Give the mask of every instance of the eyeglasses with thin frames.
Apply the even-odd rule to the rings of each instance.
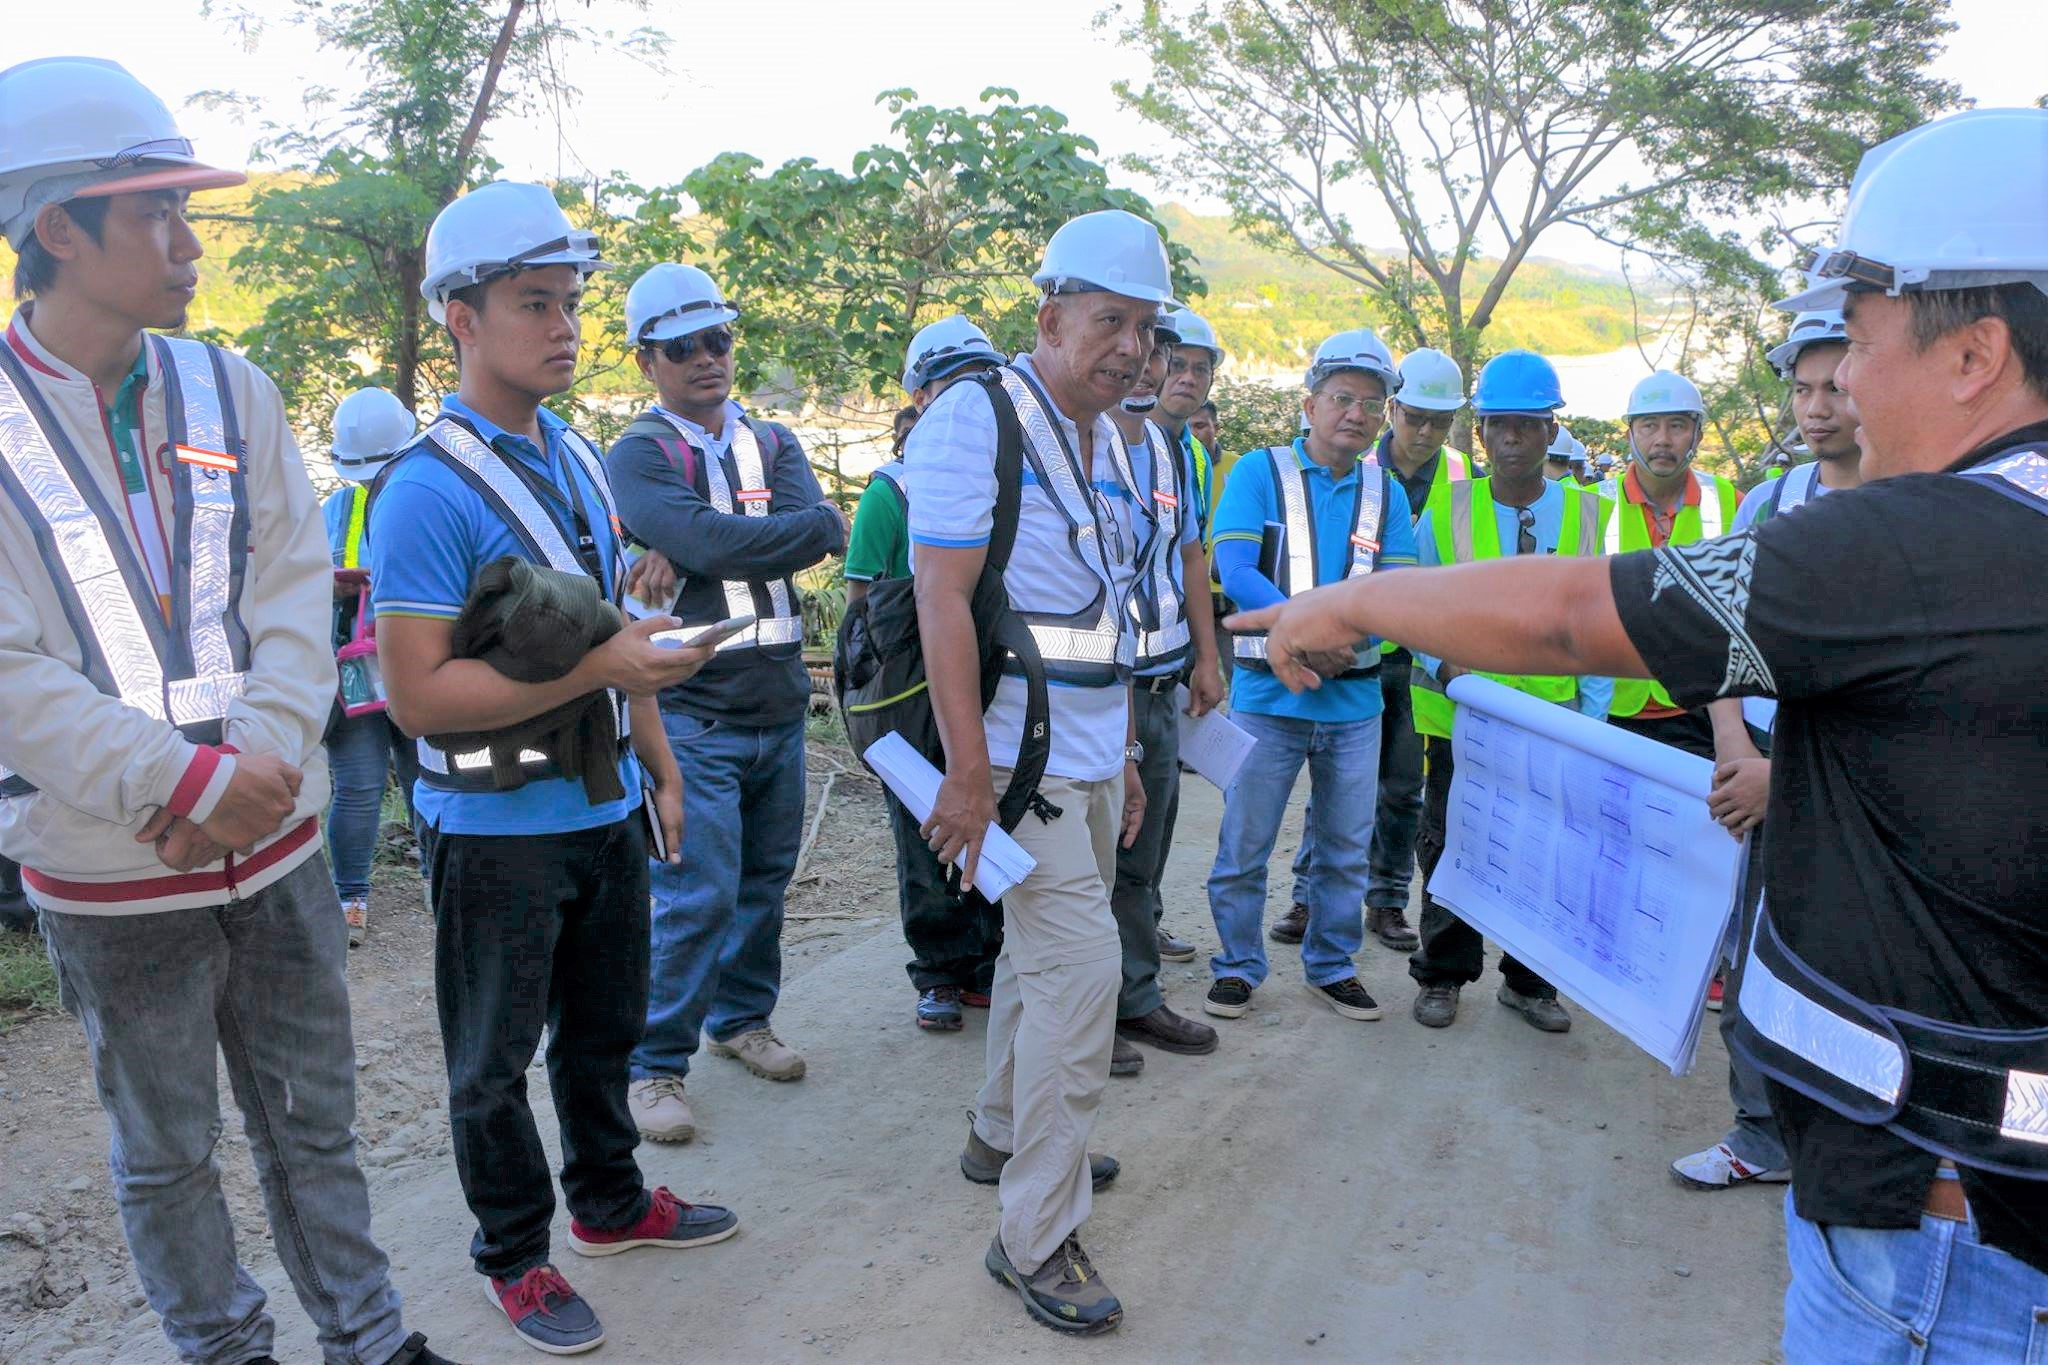
[[[1332,404],[1340,414],[1349,412],[1355,409],[1370,417],[1383,416],[1386,409],[1386,400],[1378,398],[1364,397],[1346,393],[1332,393],[1324,395],[1325,400]]]

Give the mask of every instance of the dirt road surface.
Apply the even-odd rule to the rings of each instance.
[[[778,1030],[810,1060],[806,1080],[778,1086],[701,1055],[688,1085],[701,1136],[688,1146],[640,1149],[649,1180],[740,1212],[741,1235],[717,1247],[582,1261],[566,1249],[566,1214],[558,1215],[558,1258],[610,1331],[596,1361],[632,1363],[958,1360],[1611,1362],[1775,1360],[1783,1277],[1777,1190],[1689,1195],[1668,1180],[1667,1161],[1716,1137],[1728,1120],[1723,1056],[1710,1031],[1694,1075],[1677,1081],[1582,1011],[1568,1036],[1540,1036],[1491,1000],[1497,974],[1466,992],[1457,1026],[1437,1033],[1413,1024],[1403,958],[1368,942],[1361,974],[1388,1014],[1371,1025],[1342,1020],[1304,990],[1296,954],[1283,948],[1247,1019],[1222,1023],[1223,1048],[1205,1059],[1148,1052],[1143,1075],[1111,1082],[1095,1143],[1124,1162],[1122,1178],[1099,1197],[1083,1240],[1128,1310],[1123,1329],[1103,1339],[1066,1340],[1036,1325],[981,1267],[994,1219],[993,1192],[964,1182],[955,1163],[982,1063],[982,1013],[960,1035],[922,1035],[913,1027],[887,837],[872,784],[843,777],[791,914],[789,964]],[[72,1365],[171,1359],[124,1258],[104,1170],[105,1135],[71,1020],[38,1019],[0,1039],[0,1360]],[[431,1000],[430,926],[404,873],[381,875],[375,937],[353,960],[364,1163],[409,1322],[469,1362],[535,1361],[480,1294],[466,1255],[470,1227],[447,1153],[445,1100]],[[284,1361],[318,1361],[312,1334],[269,1250],[236,1117],[220,1150],[247,1258],[270,1293]],[[1221,802],[1212,787],[1189,778],[1168,885],[1168,926],[1213,949],[1203,886]],[[1208,975],[1202,960],[1166,969],[1169,1000],[1196,1015]],[[1277,855],[1270,916],[1285,911],[1292,821]],[[534,1100],[554,1149],[544,1073],[534,1069]]]

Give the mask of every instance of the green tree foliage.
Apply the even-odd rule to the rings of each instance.
[[[232,227],[241,241],[227,263],[240,285],[266,299],[260,318],[232,339],[278,382],[294,415],[308,426],[323,427],[337,398],[364,383],[388,386],[410,405],[453,386],[452,358],[420,295],[426,231],[438,210],[491,171],[483,137],[493,117],[534,112],[569,93],[558,75],[561,48],[598,37],[534,0],[507,0],[488,6],[457,0],[299,0],[291,21],[311,24],[342,74],[339,85],[311,88],[304,117],[270,124],[255,159],[288,173],[266,178],[241,211],[210,210],[202,199],[192,216]],[[616,40],[638,50],[660,50],[660,36],[642,30]]]
[[[1053,230],[1079,212],[1118,207],[1159,221],[1143,197],[1109,186],[1093,141],[1071,129],[1065,116],[1046,106],[1021,104],[1015,91],[993,88],[983,92],[979,109],[920,104],[911,90],[888,91],[879,98],[893,116],[893,140],[856,153],[846,173],[800,158],[769,172],[753,157],[729,152],[685,178],[680,188],[698,208],[707,238],[707,264],[742,310],[741,383],[752,386],[794,384],[800,397],[830,402],[855,395],[892,396],[908,343],[919,326],[956,311],[975,318],[1006,351],[1029,347],[1037,301],[1028,281]],[[1170,244],[1178,292],[1199,291],[1186,249]]]
[[[1948,24],[1945,0],[1193,0],[1143,0],[1122,34],[1150,60],[1152,80],[1118,84],[1125,102],[1172,136],[1179,149],[1153,170],[1222,197],[1256,237],[1319,264],[1371,296],[1400,346],[1441,345],[1471,369],[1488,350],[1511,283],[1544,233],[1569,225],[1676,266],[1703,291],[1755,298],[1777,281],[1769,254],[1784,243],[1775,229],[1749,242],[1713,223],[1755,217],[1845,187],[1863,147],[1917,124],[1956,98],[1954,89],[1923,74]],[[1351,216],[1360,209],[1393,223],[1403,250],[1394,259],[1368,250]]]
[[[1217,408],[1220,459],[1229,460],[1250,450],[1290,442],[1299,431],[1303,393],[1301,389],[1224,376],[1218,380],[1211,396]]]

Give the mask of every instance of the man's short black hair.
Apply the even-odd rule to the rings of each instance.
[[[450,292],[445,302],[461,301],[479,314],[485,310],[485,297],[488,285],[498,278],[508,278],[504,276],[497,276],[490,280],[470,284]],[[452,330],[443,324],[459,369],[461,356],[461,346]]]
[[[1213,400],[1205,400],[1196,411],[1209,413],[1211,417],[1216,417],[1218,414],[1217,406]]]
[[[13,288],[16,299],[26,299],[49,288],[56,280],[60,262],[45,249],[33,229],[19,251],[13,278]],[[105,218],[110,204],[109,198],[95,196],[64,201],[60,206],[70,219],[96,243],[102,242]]]
[[[2048,295],[2032,283],[2015,283],[1966,289],[1907,292],[1914,345],[1922,351],[1953,332],[1990,316],[2005,321],[2028,388],[2038,397],[2048,400]]]

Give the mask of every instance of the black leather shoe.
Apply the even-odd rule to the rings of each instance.
[[[1268,937],[1274,941],[1291,944],[1300,944],[1306,935],[1309,912],[1305,905],[1294,904],[1287,915],[1268,928]]]
[[[1419,936],[1406,919],[1403,908],[1391,907],[1368,907],[1366,927],[1387,949],[1400,952],[1411,952],[1419,947]]]
[[[1109,1071],[1111,1076],[1126,1076],[1139,1074],[1145,1067],[1144,1054],[1119,1035],[1113,1038],[1113,1049]]]
[[[1215,1051],[1219,1043],[1216,1029],[1179,1015],[1167,1005],[1163,1004],[1149,1013],[1135,1018],[1118,1020],[1116,1026],[1117,1037],[1144,1043],[1164,1051],[1187,1055],[1204,1055]]]

